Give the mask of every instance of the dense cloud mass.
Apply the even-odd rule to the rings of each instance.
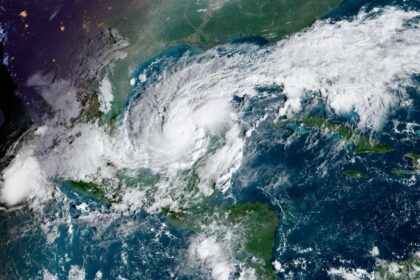
[[[234,104],[233,99],[259,98],[258,87],[278,85],[286,102],[274,105],[277,117],[297,115],[303,109],[302,101],[307,95],[316,94],[322,99],[328,112],[334,114],[356,113],[359,119],[358,126],[360,130],[379,131],[393,108],[409,107],[411,103],[404,89],[412,83],[412,76],[420,71],[420,33],[418,32],[420,13],[389,8],[361,13],[353,19],[333,22],[326,20],[317,22],[310,28],[272,45],[260,47],[244,44],[220,46],[199,54],[186,53],[174,63],[169,58],[152,82],[147,83],[148,68],[132,81],[133,96],[113,129],[94,121],[69,124],[80,112],[80,103],[76,100],[73,85],[61,79],[51,84],[45,82],[49,76],[36,73],[28,80],[28,85],[37,89],[42,96],[56,95],[61,98],[46,98],[56,113],[22,141],[22,146],[9,166],[2,171],[1,200],[10,207],[29,200],[35,208],[59,190],[53,186],[57,180],[69,180],[99,183],[107,182],[106,191],[119,189],[122,193],[120,203],[113,206],[116,212],[144,206],[147,212],[155,212],[163,208],[180,209],[185,201],[178,198],[191,196],[208,197],[216,190],[224,192],[230,188],[232,178],[240,167],[244,156],[244,145],[253,132],[245,128],[256,128],[263,115],[254,119],[255,123],[245,123],[242,107]],[[229,238],[219,240],[211,234],[192,237],[186,256],[212,279],[227,280],[235,270],[236,263],[229,247]],[[126,188],[119,179],[121,172],[130,177],[141,170],[160,175],[159,181],[151,192]],[[99,86],[100,111],[109,112],[113,100],[111,81],[106,77]],[[193,169],[199,179],[198,194],[183,193],[183,172]],[[254,272],[244,271],[248,280]],[[72,275],[82,272],[75,268]],[[330,270],[336,274],[343,273],[338,270]]]
[[[212,138],[223,138],[223,144],[203,161],[199,169],[200,177],[218,182],[220,188],[227,188],[230,177],[240,164],[244,139],[241,133],[241,112],[232,107],[232,97],[255,96],[257,86],[274,84],[283,85],[287,101],[279,110],[279,115],[298,113],[301,109],[301,99],[309,92],[319,92],[324,99],[329,110],[337,114],[356,111],[360,119],[359,126],[363,128],[379,129],[390,110],[395,106],[409,106],[403,88],[411,83],[410,75],[419,71],[420,65],[418,22],[418,13],[389,8],[367,14],[363,12],[351,21],[344,20],[336,22],[320,21],[310,28],[272,46],[247,49],[228,45],[208,51],[195,57],[185,56],[174,66],[162,72],[155,83],[149,86],[138,98],[131,102],[117,132],[110,136],[105,128],[94,124],[79,124],[69,130],[64,130],[57,122],[57,118],[47,121],[48,130],[29,141],[34,150],[27,160],[33,168],[27,170],[27,176],[36,176],[30,171],[36,169],[37,177],[47,176],[41,180],[31,180],[31,184],[15,184],[11,172],[14,165],[21,164],[22,158],[28,153],[25,149],[19,152],[18,157],[4,173],[5,187],[3,191],[3,200],[11,205],[36,196],[37,190],[45,190],[45,181],[55,177],[89,180],[112,176],[113,171],[106,162],[111,162],[116,169],[126,168],[135,170],[141,168],[176,176],[178,171],[190,168],[197,160],[206,155]],[[54,101],[53,107],[67,118],[77,115],[77,105],[71,95],[72,87],[64,81],[58,81],[50,86],[42,82],[45,78],[33,75],[28,82],[37,86],[42,95],[68,91],[63,97]],[[105,80],[101,85],[101,92],[109,91],[109,81]],[[59,140],[53,149],[44,143],[51,143],[55,139]],[[39,191],[40,196],[44,198],[45,192]],[[104,101],[103,109],[110,106]],[[111,100],[105,95],[101,100]],[[233,55],[222,55],[231,51]],[[70,142],[67,137],[76,138]],[[11,195],[14,190],[17,194]]]

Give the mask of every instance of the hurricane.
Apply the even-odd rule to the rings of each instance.
[[[84,115],[86,101],[78,97],[80,86],[74,80],[39,71],[31,74],[25,84],[46,100],[50,111],[6,149],[11,159],[1,172],[0,191],[2,230],[0,259],[9,259],[8,266],[0,267],[0,278],[11,279],[80,279],[386,279],[390,276],[418,275],[419,237],[419,137],[420,14],[418,10],[393,6],[364,7],[352,16],[318,18],[312,25],[272,43],[263,42],[257,37],[229,41],[203,50],[187,43],[172,46],[145,61],[131,61],[135,66],[124,79],[124,96],[117,104],[114,95],[117,90],[113,77],[114,60],[100,66],[102,70],[95,95],[101,118],[89,118]],[[124,59],[126,43],[121,45],[113,59]]]

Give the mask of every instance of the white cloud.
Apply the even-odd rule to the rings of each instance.
[[[360,115],[360,127],[380,128],[384,119],[390,108],[398,106],[401,97],[396,90],[410,83],[409,76],[420,71],[420,54],[418,50],[420,43],[420,35],[415,27],[405,26],[405,22],[418,16],[419,12],[406,12],[392,8],[387,8],[375,16],[363,13],[351,21],[343,21],[332,23],[319,21],[308,31],[292,36],[289,40],[280,42],[270,56],[270,60],[266,61],[261,67],[267,75],[259,78],[263,80],[272,80],[284,84],[286,93],[289,98],[281,112],[285,114],[286,110],[300,111],[300,99],[306,90],[319,91],[330,107],[337,113],[349,112],[354,110]]]
[[[99,89],[99,93],[98,97],[100,105],[99,109],[101,112],[108,113],[111,108],[114,97],[113,92],[112,85],[107,75],[105,75],[105,76],[100,83]]]
[[[82,268],[76,265],[72,265],[70,268],[68,275],[68,280],[85,280],[85,276],[86,277],[84,268]]]
[[[211,279],[218,280],[228,280],[234,271],[234,265],[232,262],[229,251],[224,244],[217,241],[215,237],[211,236],[207,237],[200,235],[192,240],[188,248],[188,259],[191,263],[195,263],[204,270],[204,272],[209,274],[211,277]]]
[[[328,275],[333,276],[340,276],[342,279],[347,280],[353,280],[370,279],[374,279],[373,273],[370,273],[363,269],[358,268],[356,269],[348,269],[340,267],[341,268],[332,268],[327,271]]]
[[[34,154],[34,151],[30,148],[25,148],[17,154],[15,158],[6,169],[2,172],[3,185],[1,189],[1,200],[10,206],[11,206],[30,200],[35,200],[34,202],[42,201],[48,198],[51,192],[51,186],[40,163]]]
[[[237,96],[254,96],[258,94],[254,88],[259,85],[284,85],[284,93],[288,98],[284,106],[279,109],[280,114],[291,114],[300,110],[302,97],[307,90],[319,92],[330,110],[339,113],[355,110],[360,116],[360,126],[379,129],[389,111],[406,98],[401,87],[411,83],[410,75],[420,72],[420,34],[415,22],[410,25],[404,23],[420,14],[416,12],[386,8],[375,16],[362,13],[351,21],[341,21],[337,22],[319,21],[311,28],[295,35],[272,46],[261,48],[254,46],[221,46],[203,53],[197,58],[182,58],[175,70],[164,70],[155,85],[149,86],[138,98],[131,102],[119,127],[110,135],[105,127],[100,127],[97,123],[78,124],[70,128],[61,124],[60,118],[47,121],[42,129],[38,129],[35,138],[27,143],[31,148],[23,148],[16,158],[3,173],[2,199],[11,204],[20,202],[47,193],[48,178],[57,178],[99,181],[105,178],[115,180],[117,170],[137,172],[143,168],[164,175],[151,194],[155,199],[154,210],[163,205],[172,206],[177,203],[176,197],[181,188],[174,184],[185,183],[177,177],[182,171],[190,169],[200,160],[197,171],[200,178],[200,189],[203,195],[209,195],[212,190],[207,186],[214,181],[221,190],[226,190],[230,185],[230,179],[241,165],[245,136],[241,129],[242,121],[241,110],[232,105],[232,97]],[[28,80],[28,85],[34,87],[49,101],[51,106],[67,117],[77,115],[79,110],[71,83],[60,80],[50,86],[51,76],[37,73]],[[112,86],[105,78],[101,85],[103,93],[109,94]],[[220,49],[229,52],[233,48],[242,49],[229,56],[220,55]],[[108,95],[103,106],[107,107],[111,99]],[[213,143],[214,139],[219,139],[218,145]]]
[[[51,273],[46,269],[44,269],[43,272],[43,280],[58,280],[58,276]]]

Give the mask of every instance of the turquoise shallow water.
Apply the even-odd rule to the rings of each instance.
[[[414,136],[395,132],[395,122],[388,121],[381,130],[374,135],[376,139],[393,147],[395,152],[384,154],[364,154],[353,157],[350,146],[336,149],[337,137],[325,134],[318,130],[299,127],[297,123],[290,123],[288,127],[294,133],[290,137],[284,129],[272,125],[278,104],[286,102],[280,85],[256,89],[261,94],[253,99],[235,97],[232,101],[234,106],[242,109],[244,125],[254,122],[265,114],[269,115],[246,142],[243,163],[234,176],[232,186],[224,197],[216,197],[214,203],[227,204],[231,203],[262,202],[268,204],[280,217],[272,259],[282,263],[283,270],[277,274],[280,279],[290,274],[292,279],[329,279],[327,270],[335,266],[350,269],[360,268],[370,271],[376,269],[376,261],[370,252],[376,245],[383,260],[406,259],[420,249],[420,208],[418,204],[420,197],[420,187],[416,180],[414,184],[406,177],[396,176],[389,172],[394,165],[409,166],[409,161],[401,156],[407,152],[419,152],[419,129]],[[40,215],[26,208],[7,212],[0,212],[0,258],[5,265],[0,266],[0,275],[10,279],[23,278],[42,279],[46,271],[63,279],[67,278],[72,268],[83,269],[86,279],[94,279],[99,270],[104,280],[122,277],[129,279],[197,279],[196,276],[186,276],[178,270],[185,248],[192,234],[191,230],[171,227],[162,215],[150,215],[140,211],[127,216],[115,214],[105,204],[76,192],[64,184],[59,187],[68,199],[49,203]],[[155,82],[154,75],[176,65],[180,57],[191,49],[187,45],[169,50],[139,67],[137,75],[147,68],[150,85]],[[407,89],[413,104],[409,109],[394,110],[390,119],[397,120],[401,123],[420,122],[419,78],[415,76],[413,86]],[[334,18],[354,15],[362,5],[381,6],[389,2],[346,1],[339,9],[330,15]],[[330,118],[337,122],[354,124],[358,115],[331,116],[313,100],[304,108],[306,113]],[[344,176],[343,171],[350,168],[360,170],[369,174],[369,179],[351,179]],[[142,94],[142,87],[148,86],[138,84],[128,100],[128,104]],[[233,43],[240,44],[252,42],[265,48],[258,37]],[[415,2],[405,2],[404,7],[416,9]],[[43,215],[43,228],[33,224]],[[191,51],[191,60],[195,59],[196,51]],[[232,55],[228,51],[220,55]],[[239,51],[233,46],[231,52]],[[47,230],[52,236],[44,234]]]

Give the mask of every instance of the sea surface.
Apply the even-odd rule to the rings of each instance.
[[[293,134],[289,136],[284,129],[274,125],[279,106],[288,101],[281,85],[256,85],[257,94],[252,97],[233,96],[232,106],[241,113],[241,126],[244,131],[259,123],[244,143],[242,163],[233,175],[230,188],[213,199],[215,204],[237,204],[255,202],[268,204],[278,214],[279,224],[275,234],[272,261],[281,265],[276,272],[279,279],[342,279],[344,275],[333,271],[345,271],[350,274],[358,269],[364,272],[357,274],[362,279],[368,279],[383,263],[408,259],[420,250],[420,187],[418,174],[411,176],[397,176],[390,171],[393,167],[409,168],[411,161],[402,155],[409,152],[419,153],[420,141],[420,97],[419,93],[420,77],[417,73],[403,88],[410,106],[392,108],[380,129],[356,128],[361,116],[356,113],[334,114],[325,109],[325,101],[313,92],[307,96],[302,111],[307,115],[321,116],[338,123],[346,123],[353,129],[393,148],[395,152],[380,154],[353,154],[351,144],[340,142],[339,137],[319,129],[302,127],[297,124],[289,124]],[[60,192],[41,209],[36,210],[24,205],[16,209],[0,211],[0,279],[199,279],[196,273],[186,273],[183,263],[189,261],[185,251],[194,234],[193,230],[171,226],[162,214],[151,215],[142,209],[122,214],[101,202],[77,192],[64,182],[56,182]],[[132,106],[152,86],[160,82],[160,75],[177,67],[181,68],[190,63],[199,63],[203,52],[187,45],[183,45],[169,49],[139,66],[133,77],[144,73],[148,78],[146,82],[135,81],[121,114],[129,114]],[[324,19],[333,23],[345,19],[351,21],[364,10],[372,17],[383,12],[384,7],[393,6],[399,9],[419,11],[420,1],[345,1]],[[232,41],[230,47],[223,46],[216,52],[222,57],[234,56],[238,53],[252,53],[270,52],[272,47],[263,38],[255,37]],[[366,179],[348,178],[342,173],[349,169],[359,170],[369,175]],[[420,19],[418,15],[411,24],[418,26]]]

